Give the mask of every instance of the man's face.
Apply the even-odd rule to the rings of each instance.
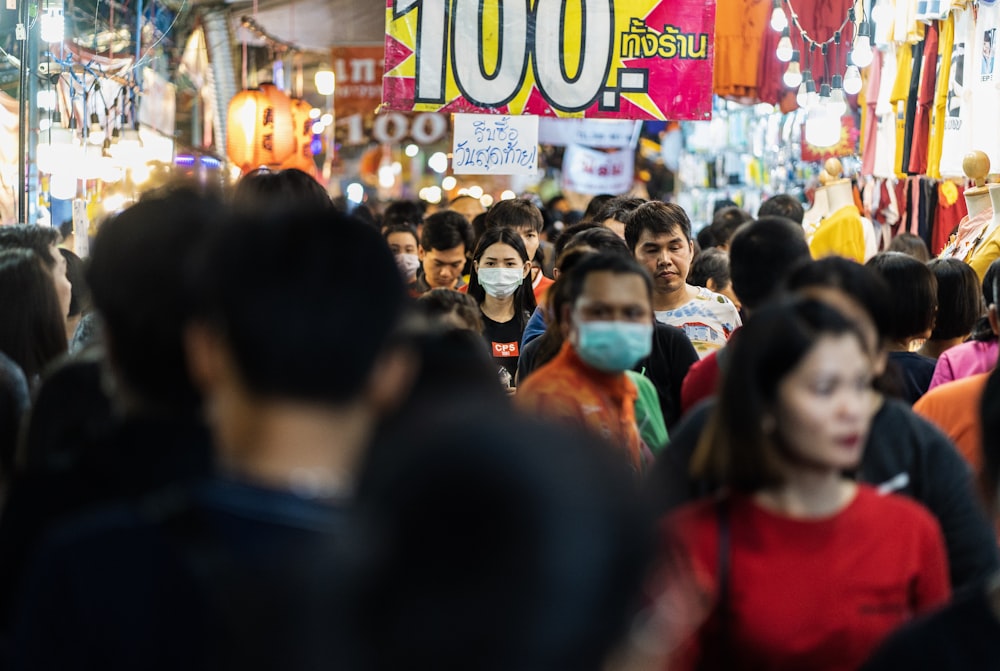
[[[423,265],[426,281],[430,288],[444,288],[451,289],[455,287],[466,262],[465,249],[464,245],[459,245],[453,248],[442,250],[432,249],[426,250],[420,247],[418,253]]]
[[[529,226],[518,229],[518,232],[526,248],[528,260],[533,261],[540,244],[538,232]]]
[[[673,294],[685,289],[687,276],[693,255],[693,243],[686,238],[680,227],[675,227],[669,233],[655,234],[647,230],[643,231],[634,250],[635,257],[647,270],[653,278],[655,291],[659,294]]]
[[[60,309],[65,319],[68,315],[71,299],[72,286],[67,277],[67,264],[65,258],[59,251],[58,246],[54,244],[49,247],[49,252],[50,256],[55,263],[52,269],[53,282],[59,299]]]
[[[462,214],[470,223],[477,216],[486,211],[480,201],[474,198],[469,197],[465,198],[460,198],[450,205],[448,209]]]
[[[632,273],[617,273],[609,271],[597,271],[589,274],[584,281],[581,294],[577,299],[569,316],[570,330],[575,331],[579,323],[594,321],[613,321],[637,323],[651,323],[653,316],[652,307],[646,285],[642,278]]]

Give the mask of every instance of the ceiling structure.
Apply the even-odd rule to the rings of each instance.
[[[364,44],[379,44],[384,42],[385,24],[385,4],[374,0],[263,0],[257,3],[256,14],[253,3],[242,1],[229,3],[238,30],[233,30],[237,41],[256,39],[238,26],[240,16],[251,16],[271,36],[309,51],[328,52],[331,47]]]

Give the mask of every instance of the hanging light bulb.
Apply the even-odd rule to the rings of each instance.
[[[847,113],[848,107],[843,86],[842,77],[839,75],[833,75],[829,103],[830,111],[837,116],[838,119]]]
[[[770,21],[770,25],[773,30],[780,32],[788,28],[788,21],[782,6],[782,0],[774,0],[773,5],[773,10]]]
[[[786,26],[782,31],[782,35],[777,45],[776,52],[777,59],[782,62],[787,62],[791,60],[793,49],[792,43],[789,34],[789,28]]]
[[[812,106],[809,110],[805,126],[805,138],[808,143],[817,147],[831,147],[839,142],[841,135],[841,119],[832,108],[831,97],[831,86],[825,82],[821,87],[819,97],[819,104]]]
[[[811,76],[811,72],[807,70],[802,72],[802,81],[797,92],[796,101],[799,107],[807,110],[816,94],[815,84]]]
[[[799,63],[800,57],[798,50],[793,50],[792,56],[788,66],[783,76],[783,81],[786,87],[791,88],[796,88],[803,82],[803,76],[801,72]]]
[[[871,48],[870,35],[870,30],[868,22],[861,22],[858,28],[858,32],[855,38],[851,54],[851,60],[853,64],[860,68],[869,66],[873,59],[873,53]]]
[[[40,27],[40,36],[42,40],[48,43],[58,43],[63,42],[65,34],[65,23],[63,11],[61,7],[49,8],[39,17]]]
[[[852,63],[847,69],[843,81],[843,86],[844,92],[850,95],[857,95],[861,90],[863,84],[861,75],[857,66]]]

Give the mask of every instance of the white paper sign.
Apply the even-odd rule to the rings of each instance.
[[[638,137],[638,132],[641,128],[641,122],[613,119],[569,119],[544,117],[539,119],[539,143],[560,146],[575,144],[597,148],[620,148],[635,147]]]
[[[73,200],[72,205],[72,214],[74,238],[74,252],[81,258],[85,258],[89,256],[89,228],[90,222],[87,210],[87,204],[85,200],[78,198]]]
[[[454,131],[452,167],[455,174],[486,174],[497,175],[536,174],[538,161],[538,116],[523,116],[468,114],[456,114],[453,119]]]
[[[629,192],[633,186],[634,163],[635,158],[634,150],[624,149],[609,153],[602,152],[577,145],[568,145],[564,154],[562,172],[562,185],[564,190],[585,194],[604,194],[621,195]]]

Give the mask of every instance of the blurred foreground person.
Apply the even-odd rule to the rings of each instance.
[[[994,669],[1000,667],[1000,574],[996,574],[984,589],[979,589],[958,597],[949,605],[920,621],[914,623],[893,636],[872,658],[865,667],[865,671],[899,670],[956,671],[970,669]],[[990,377],[983,394],[980,409],[983,427],[982,457],[983,467],[981,475],[982,496],[1000,529],[1000,417],[1000,374],[994,372]]]
[[[0,351],[12,359],[21,369],[32,387],[37,387],[42,370],[68,349],[65,331],[65,311],[53,284],[53,279],[42,257],[29,249],[12,249],[0,252],[0,314],[2,318],[0,325]]]
[[[358,498],[362,551],[355,556],[347,639],[356,655],[351,668],[367,671],[425,670],[450,671],[505,669],[524,671],[598,671],[627,634],[651,549],[649,527],[640,513],[632,482],[624,464],[592,437],[577,431],[529,420],[495,406],[431,421],[427,417],[393,439],[395,458],[378,460],[363,471]]]
[[[710,609],[699,617],[693,637],[678,652],[674,669],[852,669],[862,663],[882,638],[910,617],[945,602],[950,594],[944,543],[936,521],[921,505],[852,481],[842,473],[858,466],[876,407],[868,342],[860,330],[834,309],[818,301],[802,300],[761,309],[734,339],[730,363],[724,375],[715,414],[699,444],[692,467],[695,474],[719,482],[727,488],[721,497],[692,504],[671,514],[666,526],[691,557],[691,577],[709,595]]]
[[[336,655],[331,636],[338,571],[334,558],[359,462],[376,423],[405,394],[412,364],[390,341],[405,299],[403,284],[387,246],[375,230],[329,209],[238,215],[213,239],[198,277],[201,302],[186,329],[186,354],[213,433],[221,475],[196,488],[177,489],[144,499],[139,506],[110,508],[53,534],[41,552],[21,606],[14,668],[187,669],[312,669],[335,665]],[[360,276],[369,277],[364,293],[347,289]],[[344,315],[350,315],[366,328],[344,329]]]

